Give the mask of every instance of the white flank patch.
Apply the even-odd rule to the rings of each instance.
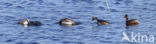
[[[27,25],[29,23],[26,21],[25,20],[24,25]]]
[[[70,22],[63,21],[62,24],[65,24],[70,25],[74,23]]]

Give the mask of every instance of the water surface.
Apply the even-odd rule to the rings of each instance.
[[[105,0],[1,0],[0,3],[0,44],[118,44],[154,44],[156,43],[151,43],[145,42],[141,43],[135,42],[123,42],[121,41],[122,37],[123,37],[122,32],[131,33],[129,32],[140,33],[144,35],[154,35],[156,36],[155,32],[156,26],[155,26],[156,21],[155,17],[156,19],[155,13],[156,15],[156,8],[155,10],[156,4],[156,0],[108,0],[109,5],[111,9],[111,15],[108,15],[107,8],[106,3],[105,5]],[[69,18],[75,20],[73,21],[81,22],[82,24],[69,27],[64,26],[60,26],[60,25],[55,23],[61,19],[63,18]],[[42,26],[33,26],[26,28],[16,23],[18,22],[26,18],[27,18],[33,21],[40,21],[42,24]],[[126,29],[124,14],[129,14],[129,18],[132,19],[138,19],[140,22],[141,23],[137,26],[133,26]],[[95,16],[99,18],[100,19],[106,20],[111,23],[109,25],[101,26],[97,26],[95,22],[90,18],[94,16]]]

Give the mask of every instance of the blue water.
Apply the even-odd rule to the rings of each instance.
[[[123,42],[121,41],[122,37],[123,37],[122,32],[127,32],[127,33],[131,32],[140,33],[144,35],[152,35],[156,36],[156,25],[156,15],[155,17],[156,11],[156,0],[107,0],[111,9],[111,13],[110,15],[106,14],[108,13],[106,3],[105,5],[105,0],[0,0],[0,44],[156,44],[154,41],[154,43],[144,42]],[[68,27],[64,26],[60,26],[60,25],[55,23],[61,19],[63,18],[69,18],[74,20],[75,21],[80,22],[83,24]],[[27,28],[26,28],[21,25],[20,25],[16,23],[19,22],[26,18],[27,18],[33,21],[39,21],[43,24],[40,26],[31,26]],[[138,19],[140,22],[141,23],[137,26],[131,26],[133,27],[126,28],[124,15],[126,14],[129,14],[129,18],[132,19]],[[96,25],[96,23],[91,19],[94,15],[100,19],[106,20],[111,23],[109,25],[101,26]]]

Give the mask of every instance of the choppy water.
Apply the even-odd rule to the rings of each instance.
[[[122,37],[123,37],[122,32],[127,32],[125,33],[133,32],[138,33],[138,32],[144,35],[154,35],[156,36],[155,32],[156,26],[156,15],[155,17],[156,11],[156,0],[108,0],[109,5],[111,9],[111,16],[107,15],[107,8],[105,2],[105,0],[0,0],[0,44],[156,44],[154,41],[154,43],[144,42],[139,43],[137,42],[130,42],[126,43],[121,41]],[[58,22],[61,18],[69,18],[82,23],[82,24],[70,27],[64,27],[54,23]],[[26,28],[18,24],[15,24],[25,18],[28,18],[33,21],[39,21],[44,25],[40,26],[34,26]],[[137,19],[140,21],[140,25],[136,26],[129,27],[127,30],[125,27],[125,20],[124,16],[125,14],[129,14],[130,19]],[[95,16],[101,19],[103,19],[109,21],[111,24],[103,26],[97,26],[94,21],[91,20],[91,16],[92,17]],[[101,11],[101,12],[99,11],[100,9]]]

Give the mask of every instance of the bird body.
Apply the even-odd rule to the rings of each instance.
[[[75,23],[73,20],[66,18],[62,19],[59,21],[60,24],[65,25],[74,25]]]
[[[136,19],[129,20],[128,17],[127,13],[125,16],[126,20],[126,24],[127,26],[132,25],[138,25],[139,23],[140,22]]]
[[[107,21],[99,19],[96,17],[92,17],[92,20],[96,20],[97,22],[97,24],[102,25],[108,25],[109,23]]]
[[[40,26],[42,24],[38,21],[29,21],[29,19],[25,19],[23,20],[17,24],[20,24],[30,26]]]

